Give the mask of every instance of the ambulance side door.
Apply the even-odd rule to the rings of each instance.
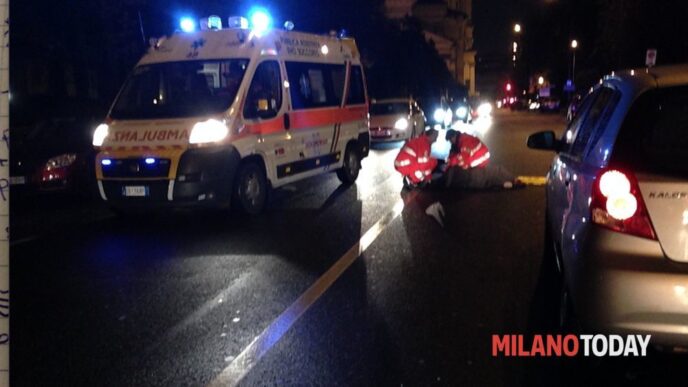
[[[275,180],[275,166],[283,162],[293,161],[293,152],[287,150],[291,143],[289,133],[286,127],[288,123],[286,98],[283,86],[282,68],[278,60],[270,58],[258,63],[246,95],[243,110],[243,117],[252,132],[259,136],[254,148],[258,153],[263,155],[268,175],[274,183]]]
[[[340,107],[344,85],[345,66],[323,63],[287,61],[285,65],[289,83],[289,90],[291,107],[290,114],[291,129],[289,131],[293,139],[297,161],[288,166],[278,166],[278,175],[288,181],[299,179],[315,175],[324,171],[335,168],[338,161],[335,150],[337,136],[340,129],[337,123],[337,111]]]
[[[368,114],[367,95],[363,70],[361,64],[349,63],[348,70],[346,100],[344,103],[343,114],[344,118],[342,126],[342,134],[338,144],[337,149],[343,155],[349,140],[358,140],[363,134],[368,138],[369,123],[368,122]],[[366,142],[360,145],[367,149],[363,152],[367,155],[368,139]]]

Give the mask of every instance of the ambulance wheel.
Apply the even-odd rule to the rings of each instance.
[[[361,166],[361,159],[360,152],[357,146],[353,144],[349,144],[346,149],[344,157],[344,162],[342,168],[337,170],[337,176],[343,184],[350,185],[354,183],[358,177]]]
[[[268,195],[268,186],[264,171],[260,166],[252,162],[243,165],[238,172],[235,182],[233,192],[233,202],[236,209],[243,213],[251,215],[256,215],[262,212],[266,204]]]

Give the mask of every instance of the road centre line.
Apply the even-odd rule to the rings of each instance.
[[[414,200],[419,191],[412,191],[405,199],[397,201],[393,208],[372,226],[362,237],[298,298],[295,302],[284,311],[231,362],[208,386],[236,386],[243,378],[260,360],[289,330],[297,321],[367,249],[393,220],[401,214],[404,204]]]

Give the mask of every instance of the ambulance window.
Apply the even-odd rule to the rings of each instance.
[[[363,81],[363,76],[361,66],[356,65],[351,67],[351,74],[350,79],[349,90],[347,100],[347,105],[363,104],[366,102],[365,97],[365,91]]]
[[[339,106],[342,102],[345,78],[345,65],[339,65],[298,62],[287,62],[286,66],[289,79],[291,85],[290,92],[292,107],[295,110],[311,108],[324,107]]]
[[[331,75],[334,94],[338,104],[341,104],[344,92],[345,84],[346,70],[346,66],[336,66],[332,68]]]
[[[325,83],[323,74],[322,70],[318,69],[308,69],[308,78],[310,86],[311,100],[316,104],[322,104],[327,102],[327,93],[325,87]]]
[[[278,62],[274,61],[267,61],[260,64],[257,68],[249,89],[246,100],[244,111],[244,117],[249,119],[258,118],[271,118],[276,116],[282,105],[280,68]]]

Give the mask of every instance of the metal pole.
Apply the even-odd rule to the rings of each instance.
[[[9,386],[9,343],[10,339],[9,324],[10,313],[9,240],[9,160],[10,156],[9,137],[9,101],[10,97],[9,80],[9,37],[10,31],[9,20],[9,0],[0,0],[0,31],[2,38],[0,49],[0,130],[2,130],[2,144],[0,144],[0,280],[0,386]]]
[[[575,85],[575,73],[576,55],[576,51],[574,48],[573,52],[573,56],[572,71],[572,84]]]

